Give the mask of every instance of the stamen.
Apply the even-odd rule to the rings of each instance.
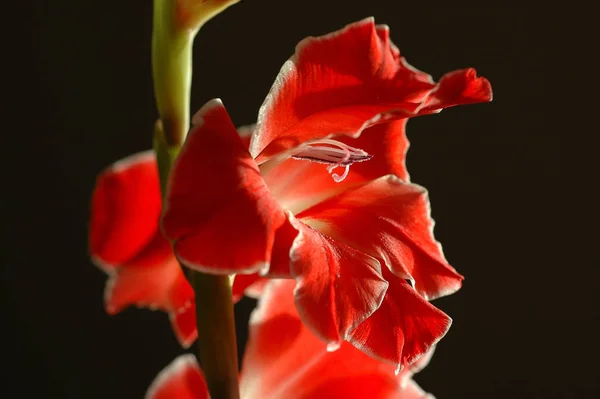
[[[327,171],[332,175],[333,180],[337,183],[338,183],[344,180],[347,176],[349,172],[350,165],[348,164],[342,167],[346,168],[345,169],[344,172],[341,176],[336,173],[332,173],[337,167],[341,167],[341,165],[331,165],[327,167]]]
[[[353,163],[366,161],[372,158],[372,156],[360,148],[355,148],[338,141],[329,139],[323,139],[303,144],[290,156],[294,159],[299,160],[306,160],[319,163],[328,164],[327,171],[331,174],[334,181],[339,182],[343,181],[347,176],[349,172],[349,168]],[[341,175],[332,172],[339,167],[345,167],[345,172]]]

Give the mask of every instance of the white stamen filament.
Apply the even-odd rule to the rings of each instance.
[[[313,162],[328,164],[327,171],[331,174],[334,181],[339,182],[343,181],[347,176],[349,172],[349,168],[352,163],[366,161],[373,157],[362,149],[352,147],[338,141],[329,139],[323,139],[307,143],[302,145],[291,155],[293,159],[302,160],[307,160]],[[342,175],[332,172],[339,167],[344,167],[345,169]]]

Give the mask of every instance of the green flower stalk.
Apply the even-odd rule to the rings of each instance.
[[[208,20],[239,0],[154,0],[154,9],[152,47],[152,61],[155,97],[167,144],[171,147],[179,147],[183,142],[189,126],[191,81],[192,77],[192,55],[193,41],[197,32]]]
[[[155,126],[154,139],[154,146],[157,156],[162,191],[164,196],[168,176],[173,162],[176,158],[183,143],[190,124],[190,96],[192,73],[192,51],[194,38],[201,26],[214,16],[240,0],[154,0],[153,34],[152,41],[152,63],[155,97],[160,119]],[[195,292],[196,311],[198,334],[198,347],[197,356],[205,375],[212,399],[239,399],[237,349],[230,280],[228,276],[209,275],[186,269],[187,277]]]

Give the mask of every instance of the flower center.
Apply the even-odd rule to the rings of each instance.
[[[334,181],[339,182],[343,181],[348,175],[350,167],[353,163],[367,161],[373,157],[362,149],[355,148],[338,141],[329,139],[323,139],[303,144],[296,149],[291,156],[295,160],[305,160],[318,163],[327,164],[327,171],[331,174]],[[342,175],[332,172],[339,167],[343,167],[344,171]]]

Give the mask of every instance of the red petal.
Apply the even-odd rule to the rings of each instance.
[[[267,185],[275,198],[276,198],[283,208],[289,210],[295,214],[315,204],[344,190],[348,187],[353,185],[353,175],[352,170],[346,179],[340,183],[336,183],[326,169],[326,165],[313,162],[289,158],[271,169],[266,174],[264,178]]]
[[[177,338],[181,345],[185,348],[190,347],[197,338],[198,334],[196,322],[195,303],[192,301],[185,307],[170,312],[169,316],[171,321],[172,327]]]
[[[194,356],[190,354],[186,354],[177,358],[157,375],[145,395],[145,399],[210,399],[206,382],[203,374]]]
[[[92,257],[101,266],[119,265],[130,260],[152,240],[158,231],[158,221],[161,209],[161,198],[157,166],[153,152],[149,151],[130,156],[116,163],[101,173],[98,177],[91,201],[91,213],[89,229],[89,244]]]
[[[407,282],[395,276],[385,268],[382,268],[383,274],[389,283],[389,287],[381,305],[374,314],[350,333],[350,340],[355,346],[377,358],[397,364],[399,368],[409,365],[423,355],[444,336],[451,324],[451,319],[441,311],[422,298]]]
[[[439,244],[434,238],[432,233],[434,223],[430,216],[429,203],[426,190],[419,186],[403,182],[394,176],[386,176],[356,188],[350,189],[297,215],[299,219],[307,221],[312,225],[319,225],[319,230],[356,248],[382,261],[398,275],[404,278],[414,280],[416,290],[428,300],[453,293],[461,287],[463,277],[454,270],[446,261]]]
[[[388,399],[435,399],[432,395],[428,394],[419,387],[414,380],[408,380],[404,386],[399,387],[397,382],[392,375],[380,373],[378,374],[372,374],[346,375],[336,378],[320,379],[321,384],[316,386],[311,390],[308,388],[299,388],[307,391],[293,397],[297,399],[330,398],[359,399],[367,398]],[[331,374],[326,370],[321,370],[322,374],[326,373]],[[331,364],[330,367],[338,367],[338,364]],[[315,375],[315,379],[321,376]]]
[[[190,132],[170,175],[162,224],[166,236],[174,241],[174,248],[179,259],[188,267],[205,272],[220,274],[253,273],[269,265],[275,230],[286,220],[283,212],[266,188],[257,166],[244,146],[220,100],[213,100],[203,107],[194,118],[199,123]]]
[[[389,36],[389,27],[386,25],[377,25],[376,30],[377,34],[381,40],[384,48],[388,47],[395,61],[399,63],[402,67],[396,72],[406,81],[415,80],[426,83],[434,84],[433,78],[428,74],[417,69],[411,65],[402,57],[398,48],[391,40]]]
[[[433,91],[423,105],[420,113],[425,113],[442,109],[457,105],[469,104],[483,102],[488,102],[492,100],[493,96],[491,85],[489,81],[483,77],[477,77],[476,70],[471,68],[446,73],[441,79],[435,91]]]
[[[196,319],[195,296],[194,291],[185,277],[178,261],[176,265],[179,270],[178,275],[171,287],[170,292],[170,303],[169,316],[176,336],[183,347],[187,348],[196,340],[198,335]]]
[[[270,278],[291,278],[290,266],[291,256],[291,249],[299,235],[299,229],[292,214],[288,211],[286,211],[286,220],[276,232],[275,242],[273,247],[272,260],[268,274]]]
[[[407,68],[397,57],[397,48],[390,46],[386,27],[375,27],[372,17],[347,26],[341,30],[321,37],[304,39],[297,47],[295,55],[285,63],[260,111],[257,126],[251,142],[251,152],[255,157],[262,152],[259,162],[274,154],[293,147],[308,140],[335,134],[354,135],[376,122],[380,114],[394,111],[405,116],[411,115],[418,105],[434,87],[433,83],[423,81],[420,72]]]
[[[304,332],[306,330],[299,319],[293,301],[293,290],[295,283],[291,280],[270,280],[258,306],[251,315],[249,339],[246,346],[242,367],[242,373],[240,381],[240,389],[244,397],[252,398],[271,397],[279,386],[285,386],[287,379],[293,379],[304,364],[309,364],[314,355],[314,343],[324,349],[325,345],[315,337]],[[305,351],[298,351],[298,345],[304,344]]]
[[[177,261],[173,256],[168,241],[156,234],[154,241],[150,244],[136,257],[126,265],[121,265],[115,269],[110,278],[105,291],[105,299],[107,311],[112,314],[117,313],[127,306],[134,304],[144,307],[166,310],[170,308],[170,293],[172,285],[181,273]]]
[[[260,277],[259,273],[255,273],[251,274],[237,274],[234,279],[232,286],[232,294],[234,302],[239,301],[245,294],[249,296],[258,298],[264,288],[266,280]]]
[[[99,176],[92,200],[90,228],[90,248],[94,259],[109,275],[105,290],[105,306],[108,313],[114,314],[131,305],[163,310],[169,313],[176,336],[184,347],[190,346],[197,336],[193,303],[194,294],[172,252],[169,242],[163,237],[158,228],[161,204],[161,200],[158,173],[154,153],[150,151],[134,155],[116,163],[106,170]]]
[[[343,343],[339,349],[333,352],[328,352],[325,344],[314,335],[300,320],[294,305],[294,282],[289,280],[270,281],[257,308],[251,318],[249,341],[247,345],[242,368],[241,389],[243,398],[298,399],[321,398],[361,398],[370,397],[394,399],[406,398],[405,393],[410,388],[410,384],[404,384],[394,375],[394,367],[371,358],[347,343]]]
[[[252,274],[237,274],[232,285],[232,293],[234,302],[238,301],[245,295],[256,298],[260,296],[268,280],[260,277],[257,272]],[[237,127],[237,131],[245,148],[249,147],[251,135],[255,128],[255,124]],[[194,314],[193,319],[193,330],[196,331],[195,309],[192,307],[193,312],[188,312]],[[194,115],[199,118],[193,122],[203,123],[199,115]],[[186,317],[186,319],[191,319],[191,317]]]
[[[248,296],[256,299],[260,298],[260,297],[264,291],[269,280],[264,278],[262,278],[258,280],[244,291],[244,294]]]
[[[398,375],[399,381],[400,379],[401,386],[405,387],[410,384],[410,382],[413,376],[418,373],[426,367],[429,363],[435,351],[435,346],[432,346],[426,353],[417,360],[411,364],[403,369]]]
[[[344,138],[340,140],[354,147],[361,149],[374,156],[369,161],[356,163],[351,166],[349,175],[346,179],[350,182],[367,182],[386,175],[392,174],[407,182],[410,178],[405,165],[406,154],[409,147],[409,143],[405,131],[407,119],[398,120],[386,123],[381,123],[363,131],[361,135],[356,139]]]
[[[387,27],[374,25],[373,19],[369,18],[350,25],[339,31],[321,37],[304,39],[297,47],[295,55],[285,63],[259,112],[258,122],[250,144],[250,151],[259,164],[276,154],[290,149],[310,140],[339,135],[358,136],[362,130],[380,122],[416,116],[420,109],[425,114],[453,105],[491,100],[491,87],[485,79],[473,79],[474,70],[459,78],[460,72],[452,73],[443,78],[439,88],[432,80],[430,76],[412,67],[401,57],[397,48],[390,41]]]
[[[320,337],[334,346],[340,344],[347,336],[348,332],[369,317],[379,306],[388,285],[381,277],[380,265],[377,260],[342,243],[332,240],[297,220],[291,219],[292,224],[299,232],[289,252],[289,260],[290,276],[296,278],[295,301],[304,322]]]
[[[194,292],[184,276],[180,266],[173,254],[169,242],[158,233],[154,240],[137,256],[125,265],[120,265],[110,272],[105,291],[105,304],[108,314],[116,314],[124,308],[132,305],[154,309],[158,309],[168,312],[176,335],[182,346],[189,347],[197,337],[194,302]]]

